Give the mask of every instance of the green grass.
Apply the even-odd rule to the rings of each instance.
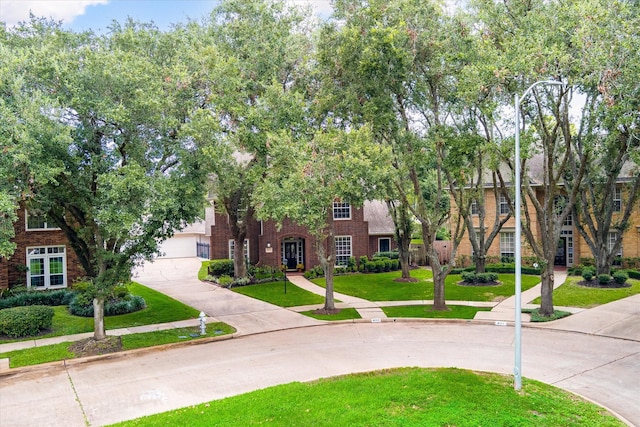
[[[360,319],[361,317],[355,308],[346,308],[341,310],[335,314],[318,314],[314,312],[316,310],[301,312],[301,314],[320,320],[332,321],[343,320]]]
[[[129,350],[156,346],[161,345],[229,334],[234,333],[236,329],[222,322],[207,324],[206,335],[202,336],[199,335],[199,327],[181,328],[125,335],[121,336],[123,350]],[[73,359],[77,356],[68,349],[74,342],[64,342],[62,343],[0,353],[0,358],[10,358],[10,368],[14,368],[64,360]],[[195,338],[191,334],[198,334]]]
[[[433,300],[433,289],[432,274],[430,270],[422,269],[411,270],[411,276],[420,280],[416,282],[394,282],[402,274],[398,271],[394,272],[371,274],[355,274],[338,276],[334,277],[334,290],[337,292],[373,301]],[[445,296],[447,300],[472,301],[493,301],[502,297],[508,297],[514,295],[515,285],[515,274],[499,274],[501,284],[497,286],[461,286],[456,283],[462,280],[460,275],[449,275],[445,281]],[[522,275],[522,291],[527,290],[540,282],[539,276]],[[312,281],[320,286],[325,286],[324,277]]]
[[[105,317],[105,329],[114,329],[152,324],[163,323],[195,318],[199,316],[199,311],[161,293],[134,282],[128,285],[130,293],[144,297],[147,306],[145,309],[132,313],[122,315]],[[51,332],[37,337],[38,339],[51,337],[89,332],[93,332],[93,318],[88,318],[71,315],[65,306],[54,307],[54,314]],[[34,337],[20,339],[0,340],[0,343],[28,340]]]
[[[533,309],[531,310],[522,310],[523,314],[527,312],[531,314],[531,322],[547,322],[557,320],[571,315],[571,313],[569,312],[558,310],[554,310],[553,315],[546,317],[540,315],[539,309]]]
[[[584,280],[580,277],[569,277],[564,284],[553,291],[553,301],[554,305],[571,307],[590,308],[611,302],[640,293],[640,280],[629,279],[628,282],[633,286],[625,288],[614,288],[610,289],[600,288],[591,288],[578,285],[579,281]],[[538,298],[531,303],[540,304],[540,298]]]
[[[407,427],[440,426],[472,427],[483,426],[531,426],[542,427],[575,426],[609,427],[626,425],[599,407],[552,386],[525,379],[522,392],[514,391],[511,376],[448,368],[444,369],[403,368],[321,379],[307,383],[290,383],[220,400],[145,417],[117,424],[119,426],[155,426],[178,425],[195,427],[214,425],[218,427],[259,425],[312,427],[355,426],[403,426]]]
[[[208,266],[210,262],[209,260],[204,260],[206,261],[202,261],[201,266],[198,272],[197,276],[199,280],[203,281],[206,277],[208,274]]]
[[[324,303],[324,297],[310,292],[293,285],[290,281],[286,283],[286,295],[284,292],[284,281],[279,281],[231,288],[232,291],[283,307],[289,307],[300,306]]]
[[[430,305],[411,305],[409,306],[396,306],[382,307],[382,309],[387,316],[393,318],[441,318],[464,319],[473,319],[475,315],[478,311],[488,311],[492,310],[489,308],[455,305],[448,305],[449,311],[434,311]]]

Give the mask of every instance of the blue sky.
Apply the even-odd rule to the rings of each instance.
[[[36,15],[63,21],[65,26],[74,30],[79,31],[91,29],[98,32],[106,29],[113,20],[123,22],[129,17],[142,22],[148,22],[153,21],[161,29],[168,29],[172,24],[185,22],[189,19],[198,20],[208,15],[218,2],[218,0],[0,0],[0,21],[4,22],[9,26],[28,19],[30,10]],[[310,4],[315,8],[317,13],[328,15],[330,10],[329,0],[297,0],[298,3]]]

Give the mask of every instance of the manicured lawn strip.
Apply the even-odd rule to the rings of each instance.
[[[411,270],[411,276],[420,280],[419,282],[397,282],[393,281],[401,275],[400,271],[394,272],[370,274],[353,274],[334,277],[334,288],[337,292],[374,301],[433,300],[433,289],[432,274],[430,270],[422,269]],[[515,285],[515,274],[499,274],[501,284],[496,286],[461,286],[456,283],[462,280],[460,275],[449,275],[445,282],[445,296],[447,300],[466,301],[492,301],[499,297],[508,297],[514,295]],[[540,282],[539,276],[522,275],[522,291],[527,290]],[[324,277],[312,281],[321,287],[325,285]]]
[[[523,392],[514,392],[511,376],[454,369],[436,369],[402,368],[322,379],[308,383],[292,383],[273,387],[233,397],[124,422],[117,426],[164,426],[168,425],[233,427],[250,425],[331,427],[336,426],[449,426],[466,427],[489,426],[535,426],[540,427],[579,426],[608,427],[625,425],[599,407],[551,386],[531,380],[523,380]]]
[[[234,333],[235,329],[227,324],[220,322],[207,324],[206,335],[202,336],[199,335],[199,327],[181,328],[125,335],[121,336],[123,350],[129,350],[156,346],[160,345],[186,341],[208,337],[219,336]],[[68,349],[74,342],[64,342],[62,343],[0,353],[0,358],[10,358],[10,368],[14,368],[64,360],[75,358],[75,354],[71,353]],[[198,334],[194,338],[190,334]]]
[[[134,282],[128,285],[131,293],[142,296],[145,300],[147,307],[140,311],[123,315],[105,317],[105,329],[114,329],[152,324],[163,323],[195,318],[199,316],[199,311],[161,293]],[[37,337],[38,339],[93,331],[93,318],[87,318],[71,315],[65,306],[54,307],[54,314],[51,332]],[[29,340],[35,337],[13,340],[0,340],[1,343]]]
[[[640,280],[629,279],[627,282],[631,284],[631,287],[606,289],[602,288],[591,288],[578,285],[579,281],[583,280],[582,277],[568,277],[564,284],[553,291],[553,301],[554,305],[561,306],[585,308],[590,308],[634,295],[640,293]],[[538,298],[531,303],[540,304],[540,298]]]
[[[197,276],[200,281],[204,280],[208,274],[208,266],[210,262],[209,260],[204,260],[206,261],[202,261],[201,266],[198,272]]]
[[[211,337],[231,334],[235,332],[235,328],[221,322],[211,323],[206,325],[206,335],[201,336],[199,327],[181,328],[143,333],[128,334],[121,337],[124,350],[129,350],[186,341],[207,337]],[[198,334],[194,338],[190,334]]]
[[[300,306],[324,303],[324,297],[310,292],[300,288],[288,282],[286,286],[286,295],[284,292],[284,281],[278,281],[276,282],[271,282],[230,288],[232,291],[258,299],[282,307],[289,307]]]
[[[61,343],[55,344],[1,353],[0,354],[0,358],[10,358],[9,364],[10,368],[14,368],[64,360],[67,359],[72,359],[76,356],[67,349],[73,342],[63,342]]]
[[[345,309],[341,309],[338,313],[334,314],[317,314],[313,311],[309,311],[301,312],[301,314],[320,320],[332,321],[343,320],[360,319],[361,317],[355,308],[347,308]]]
[[[455,305],[448,305],[449,311],[433,311],[431,305],[411,305],[409,306],[396,306],[382,307],[382,309],[387,316],[393,318],[444,318],[467,319],[473,319],[475,315],[478,311],[490,311],[491,308],[478,307]]]

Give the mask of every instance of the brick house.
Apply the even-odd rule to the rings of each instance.
[[[554,263],[558,267],[569,267],[580,264],[580,258],[593,258],[590,248],[580,234],[576,226],[574,217],[571,213],[563,224]],[[618,255],[627,258],[640,258],[640,204],[637,199],[629,220],[630,225],[623,233],[622,247]],[[504,225],[488,251],[486,256],[498,258],[515,258],[515,220],[513,215]],[[484,191],[486,218],[486,226],[491,228],[497,208],[500,215],[506,215],[510,209],[505,197],[500,195],[497,205],[493,190],[488,184]],[[623,184],[629,179],[623,176],[618,179],[619,184],[615,191],[613,198],[614,208],[613,219],[623,211],[625,202],[629,197]],[[458,257],[465,256],[471,259],[473,253],[471,243],[466,232],[458,248]],[[542,182],[541,171],[541,166],[534,162],[529,173],[532,183]],[[522,256],[533,256],[533,252],[523,233],[522,250]],[[534,184],[534,188],[538,199],[542,204],[544,193],[544,186]],[[531,207],[529,212],[532,223],[537,224],[536,210]],[[615,240],[615,231],[610,231],[608,244],[611,249]],[[478,216],[472,204],[472,213],[477,230],[479,227]],[[540,236],[536,226],[533,231],[535,237]],[[451,206],[456,206],[453,198]]]
[[[16,249],[13,255],[8,258],[0,258],[0,288],[6,288],[10,286],[23,285],[37,289],[52,289],[65,288],[78,279],[86,275],[64,234],[61,230],[48,222],[44,216],[32,214],[22,207],[18,212],[18,219],[14,225]]]
[[[350,257],[371,256],[375,253],[392,250],[397,247],[393,237],[394,233],[394,226],[385,203],[378,201],[366,202],[362,208],[353,208],[348,203],[336,202],[333,207],[334,226],[336,238],[336,265],[345,265]],[[289,221],[284,221],[282,228],[278,231],[275,222],[254,220],[249,226],[244,248],[245,255],[251,264],[273,266],[286,265],[287,269],[294,270],[301,263],[306,270],[320,264],[315,252],[313,238],[306,229]],[[228,215],[217,212],[208,218],[207,228],[210,232],[210,259],[222,259],[233,258],[235,245],[229,230]]]

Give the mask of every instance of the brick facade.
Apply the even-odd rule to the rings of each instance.
[[[34,247],[59,246],[65,246],[66,270],[66,282],[68,286],[74,281],[86,275],[85,271],[82,268],[62,231],[56,229],[40,230],[26,230],[25,209],[19,209],[18,214],[18,219],[14,225],[15,236],[14,241],[17,246],[15,252],[10,258],[0,260],[0,288],[4,288],[21,284],[27,285],[27,273],[24,271],[27,264],[27,247]]]
[[[564,226],[560,242],[559,255],[564,252],[563,256],[558,256],[555,261],[557,265],[567,266],[578,265],[581,257],[592,258],[593,256],[589,247],[579,233],[575,226]],[[640,203],[633,211],[629,220],[630,227],[623,233],[622,252],[622,257],[640,257]],[[485,207],[486,211],[485,226],[492,228],[497,207],[492,189],[485,189]],[[458,248],[457,255],[471,257],[472,247],[466,232]],[[490,256],[500,256],[500,236],[497,236],[486,255]],[[533,252],[523,233],[522,240],[522,257],[533,256]],[[501,232],[515,232],[515,220],[513,215],[502,228]],[[533,231],[536,238],[540,237],[540,231],[537,225],[536,211],[531,207],[530,212],[531,220],[536,226]],[[543,198],[542,187],[536,190],[538,200],[542,203]],[[478,226],[478,216],[474,215],[474,226]],[[613,219],[614,222],[617,215],[622,215],[615,212]],[[626,197],[623,193],[622,198],[623,205]],[[451,198],[453,207],[455,202]]]
[[[302,263],[307,270],[319,264],[314,245],[314,239],[305,228],[286,219],[280,231],[274,221],[253,221],[247,236],[249,243],[249,259],[252,264],[277,267],[283,263],[284,242],[295,241],[302,244]],[[364,219],[364,209],[351,208],[351,219],[340,219],[334,220],[334,230],[336,236],[351,236],[351,255],[357,259],[361,256],[371,256],[378,251],[378,240],[381,236],[390,238],[391,250],[397,248],[392,232],[386,235],[369,236],[369,224]],[[215,213],[215,223],[211,226],[210,248],[211,259],[224,259],[229,258],[229,240],[232,239],[228,223],[228,216],[223,213]]]

